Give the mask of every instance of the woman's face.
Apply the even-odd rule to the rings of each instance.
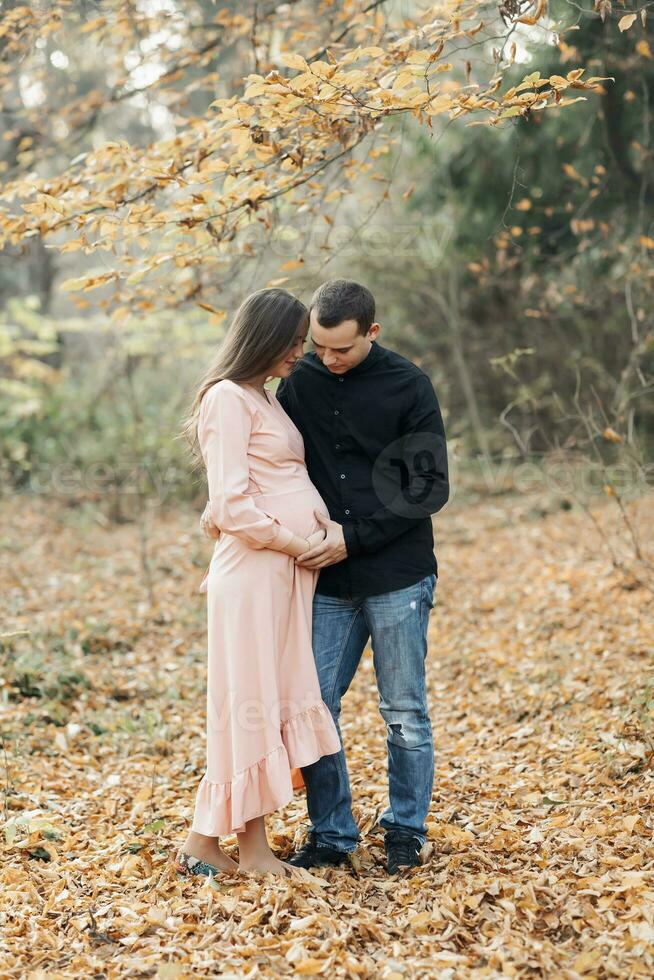
[[[269,370],[269,377],[279,377],[283,378],[288,377],[297,361],[304,356],[304,346],[308,332],[308,323],[298,329],[293,346],[283,359],[272,366]]]

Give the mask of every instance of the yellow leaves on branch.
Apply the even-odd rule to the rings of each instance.
[[[287,53],[281,56],[282,63],[288,67],[303,71],[309,71],[309,65],[303,57],[297,54]]]
[[[71,278],[64,281],[60,284],[61,291],[75,291],[82,290],[87,291],[102,286],[118,277],[118,272],[110,272],[101,274],[92,275],[76,278]]]
[[[239,237],[254,215],[269,229],[274,218],[268,202],[285,195],[304,208],[317,208],[325,172],[349,155],[390,114],[409,113],[429,128],[435,116],[478,116],[477,124],[496,125],[539,109],[566,106],[578,100],[564,96],[568,89],[597,90],[603,78],[582,79],[583,67],[544,79],[535,71],[501,96],[501,73],[485,84],[474,80],[476,64],[455,59],[457,39],[495,28],[478,19],[478,7],[449,3],[436,21],[421,15],[378,33],[384,43],[339,48],[337,57],[327,45],[315,55],[286,50],[276,58],[277,69],[245,76],[241,93],[212,101],[205,117],[192,117],[174,136],[138,150],[123,140],[110,141],[74,161],[77,166],[53,179],[7,182],[0,199],[19,202],[23,212],[2,217],[0,237],[15,243],[34,233],[43,236],[71,227],[76,236],[57,246],[68,251],[100,249],[111,252],[118,270],[65,280],[65,291],[89,291],[116,279],[113,300],[124,305],[137,298],[144,308],[163,302],[156,282],[171,264],[190,273],[189,265],[214,265],[218,256],[251,255],[251,247]],[[338,195],[370,161],[349,159],[347,167],[341,166]],[[526,24],[536,23],[545,12],[545,0],[538,0],[517,19]],[[188,281],[182,273],[166,286],[167,302],[175,301],[170,291],[186,294]],[[153,237],[157,244],[157,256],[134,256],[133,245],[145,250]],[[285,38],[303,38],[302,25],[286,22]],[[111,30],[109,13],[97,29]],[[339,24],[339,32],[350,23],[344,17]]]
[[[633,12],[623,15],[618,22],[618,27],[621,32],[628,30],[636,21],[639,13]],[[647,10],[645,5],[643,5],[640,10],[640,17],[642,26],[645,27],[647,18]],[[637,51],[640,44],[644,45],[644,50],[639,53],[643,54],[647,57],[651,57],[651,53],[645,53],[645,51],[649,52],[649,46],[646,41],[641,41],[637,46]]]
[[[524,14],[516,19],[518,23],[523,23],[527,25],[536,25],[546,11],[547,4],[547,0],[538,0],[535,12],[532,14]]]
[[[497,118],[489,122],[495,125],[498,119],[504,119],[527,114],[534,109],[538,110],[564,107],[580,101],[585,101],[585,97],[563,98],[560,93],[569,88],[602,91],[601,82],[614,79],[610,77],[600,77],[594,76],[586,80],[580,78],[585,69],[579,68],[570,71],[566,77],[555,74],[543,79],[538,71],[528,76],[518,85],[507,91],[503,97],[502,102],[512,102],[508,108],[501,110]],[[539,92],[535,91],[521,92],[524,88],[543,89]]]
[[[199,300],[196,305],[208,312],[212,315],[212,321],[216,324],[221,323],[227,315],[227,311],[218,309],[210,304]]]
[[[609,80],[609,77],[592,77],[584,81],[581,77],[585,69],[577,68],[569,72],[565,77],[555,74],[544,78],[540,77],[540,72],[536,71],[525,77],[520,84],[508,90],[503,97],[503,103],[515,99],[516,94],[528,88],[539,89],[549,85],[553,93],[558,93],[569,88],[584,89],[593,89],[602,81]]]
[[[625,31],[633,25],[637,18],[637,13],[632,13],[624,16],[620,19],[618,23],[618,27],[621,32]]]

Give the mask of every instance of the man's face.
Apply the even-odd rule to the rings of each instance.
[[[317,355],[325,367],[335,374],[343,374],[361,362],[369,353],[372,341],[378,336],[380,328],[379,323],[372,323],[365,336],[359,333],[356,320],[345,320],[336,326],[327,328],[320,325],[317,319],[315,309],[312,309],[310,315],[310,336]]]

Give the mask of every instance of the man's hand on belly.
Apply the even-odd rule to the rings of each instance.
[[[320,511],[314,511],[317,520],[327,533],[323,540],[295,559],[297,565],[311,569],[319,569],[341,561],[348,556],[344,539],[342,525],[326,517]]]

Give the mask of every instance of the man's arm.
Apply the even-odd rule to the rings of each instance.
[[[343,533],[348,556],[372,553],[442,508],[449,498],[449,481],[446,438],[439,404],[431,382],[425,374],[416,379],[416,397],[402,424],[402,436],[382,453],[373,467],[373,482],[376,495],[386,503],[371,515],[357,518],[343,524]]]

